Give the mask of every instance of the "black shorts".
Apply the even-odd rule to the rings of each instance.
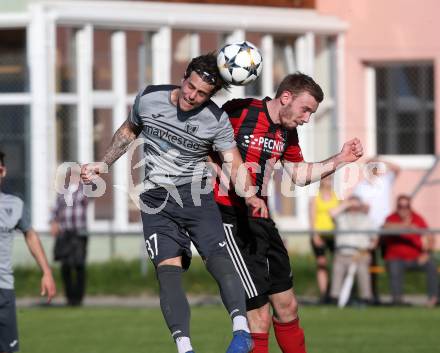
[[[311,240],[311,246],[315,257],[319,257],[324,256],[326,255],[326,251],[328,251],[332,254],[334,253],[335,245],[335,243],[334,236],[330,235],[324,235],[326,236],[321,236],[322,240],[323,240],[324,244],[323,246],[316,246],[314,243],[312,237]]]
[[[147,253],[153,263],[156,267],[161,262],[167,259],[182,256],[182,268],[187,269],[190,264],[192,255],[191,250],[191,241],[203,259],[216,255],[227,255],[225,236],[220,213],[212,194],[203,194],[194,202],[191,192],[191,184],[176,187],[181,200],[176,201],[172,196],[168,196],[168,200],[166,201],[168,193],[164,188],[153,189],[141,194],[141,200],[151,211],[144,209],[141,213],[143,225],[143,230]],[[152,213],[153,209],[159,212]]]
[[[239,273],[247,296],[247,310],[252,310],[261,307],[269,302],[269,295],[283,292],[292,288],[292,273],[288,254],[280,235],[272,219],[268,219],[248,217],[246,213],[234,207],[230,207],[218,204],[221,211],[229,252],[235,267]]]
[[[15,294],[14,290],[10,289],[0,289],[0,352],[15,352],[19,350],[18,335],[16,315]]]

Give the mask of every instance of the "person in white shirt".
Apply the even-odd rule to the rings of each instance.
[[[387,216],[392,212],[392,189],[395,181],[400,172],[400,167],[390,162],[380,160],[376,157],[367,161],[367,167],[369,172],[367,177],[357,185],[353,191],[353,195],[358,196],[362,202],[368,205],[368,215],[371,221],[369,229],[381,229]],[[377,280],[375,274],[371,274],[372,285],[374,300],[376,303],[380,303],[380,300],[377,288]],[[371,251],[371,263],[373,266],[377,264],[377,256],[376,251]]]
[[[374,228],[380,229],[385,222],[386,217],[392,212],[392,207],[391,198],[393,185],[400,171],[400,167],[392,163],[383,161],[376,158],[371,158],[367,163],[369,175],[355,187],[353,194],[359,197],[362,202],[368,205],[369,208],[368,215],[372,222]]]

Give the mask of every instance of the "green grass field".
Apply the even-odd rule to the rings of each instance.
[[[95,308],[86,307],[77,309],[65,308],[18,308],[21,353],[175,353],[175,348],[170,338],[159,309]],[[332,307],[304,307],[301,312],[302,324],[305,329],[309,353],[430,353],[437,352],[440,346],[439,323],[440,314],[438,309],[432,310],[420,308],[389,308],[391,307],[340,310]],[[230,324],[222,307],[218,306],[194,307],[192,313],[192,326],[193,344],[197,353],[224,353],[230,338]],[[272,335],[270,352],[280,352]]]

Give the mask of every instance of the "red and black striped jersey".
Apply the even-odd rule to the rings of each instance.
[[[243,161],[247,163],[250,172],[255,186],[258,186],[258,195],[267,195],[267,187],[273,171],[274,166],[279,160],[283,160],[291,162],[302,162],[303,158],[296,129],[292,130],[288,130],[284,128],[279,124],[274,123],[271,119],[268,112],[266,102],[271,99],[267,96],[264,100],[250,99],[236,99],[226,102],[222,108],[228,113],[230,121],[234,130],[235,139]],[[219,182],[217,178],[214,188],[215,197],[217,202],[226,205],[240,204],[232,186],[227,194],[219,192]]]

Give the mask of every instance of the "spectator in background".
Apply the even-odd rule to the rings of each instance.
[[[52,213],[51,220],[51,233],[55,238],[54,256],[55,260],[61,262],[61,273],[64,290],[68,305],[73,306],[81,306],[84,297],[86,282],[86,258],[88,237],[87,224],[87,218],[88,198],[84,195],[82,184],[69,183],[69,191],[72,198],[72,205],[68,206],[63,194],[58,194],[56,200]]]
[[[427,306],[434,307],[438,301],[438,276],[435,262],[431,255],[434,245],[434,238],[432,234],[427,234],[423,235],[417,232],[418,229],[427,229],[428,225],[422,217],[411,209],[411,197],[404,195],[400,195],[397,199],[396,211],[387,217],[386,221],[383,227],[386,229],[414,229],[413,233],[400,234],[393,236],[387,236],[382,239],[384,247],[384,257],[386,264],[390,282],[390,288],[393,304],[402,304],[404,273],[407,270],[421,270],[425,272],[427,276],[427,287],[428,297]]]
[[[335,253],[333,265],[331,292],[331,296],[332,300],[337,300],[340,294],[343,282],[346,275],[351,264],[355,261],[357,266],[356,270],[359,295],[360,300],[366,304],[371,303],[373,298],[372,293],[371,280],[369,272],[369,268],[371,261],[371,250],[376,248],[378,241],[377,235],[353,232],[337,234],[335,240]],[[371,228],[371,221],[368,215],[368,206],[361,202],[360,198],[356,196],[351,196],[337,207],[332,209],[330,212],[336,223],[337,230],[348,231],[365,230]]]
[[[317,270],[316,274],[317,282],[320,294],[320,300],[323,304],[329,302],[329,281],[327,256],[326,251],[333,255],[334,247],[334,235],[327,233],[335,230],[335,225],[331,216],[330,211],[339,205],[339,201],[333,189],[333,177],[321,178],[318,194],[310,200],[309,207],[309,222],[310,226],[316,232],[312,234],[311,241],[313,252],[316,258]],[[322,234],[318,231],[327,232]]]
[[[19,230],[24,233],[26,244],[43,273],[41,280],[41,295],[47,295],[48,303],[56,293],[55,283],[42,246],[37,233],[31,227],[29,216],[22,200],[18,197],[0,192],[0,352],[16,352],[19,348],[19,343],[16,316],[14,284],[14,280],[12,266],[12,247],[15,230]],[[0,151],[0,186],[3,179],[6,175],[5,157],[4,153]]]
[[[400,172],[400,168],[393,163],[382,161],[376,158],[373,158],[367,161],[367,167],[370,172],[368,176],[355,187],[353,194],[359,197],[361,201],[369,206],[368,216],[373,224],[369,226],[380,229],[384,223],[386,218],[392,211],[391,197],[392,195],[392,188],[396,178]]]
[[[369,173],[366,178],[355,187],[353,194],[359,197],[363,203],[367,204],[369,208],[368,215],[371,221],[369,229],[380,229],[384,223],[386,218],[392,212],[392,205],[391,201],[393,185],[400,171],[400,167],[392,163],[380,160],[377,158],[372,158],[367,161],[367,169]],[[380,303],[379,294],[378,295],[376,274],[372,273],[371,277],[374,300],[376,303]],[[378,256],[375,250],[371,252],[371,262],[373,266],[377,265],[377,260]]]

